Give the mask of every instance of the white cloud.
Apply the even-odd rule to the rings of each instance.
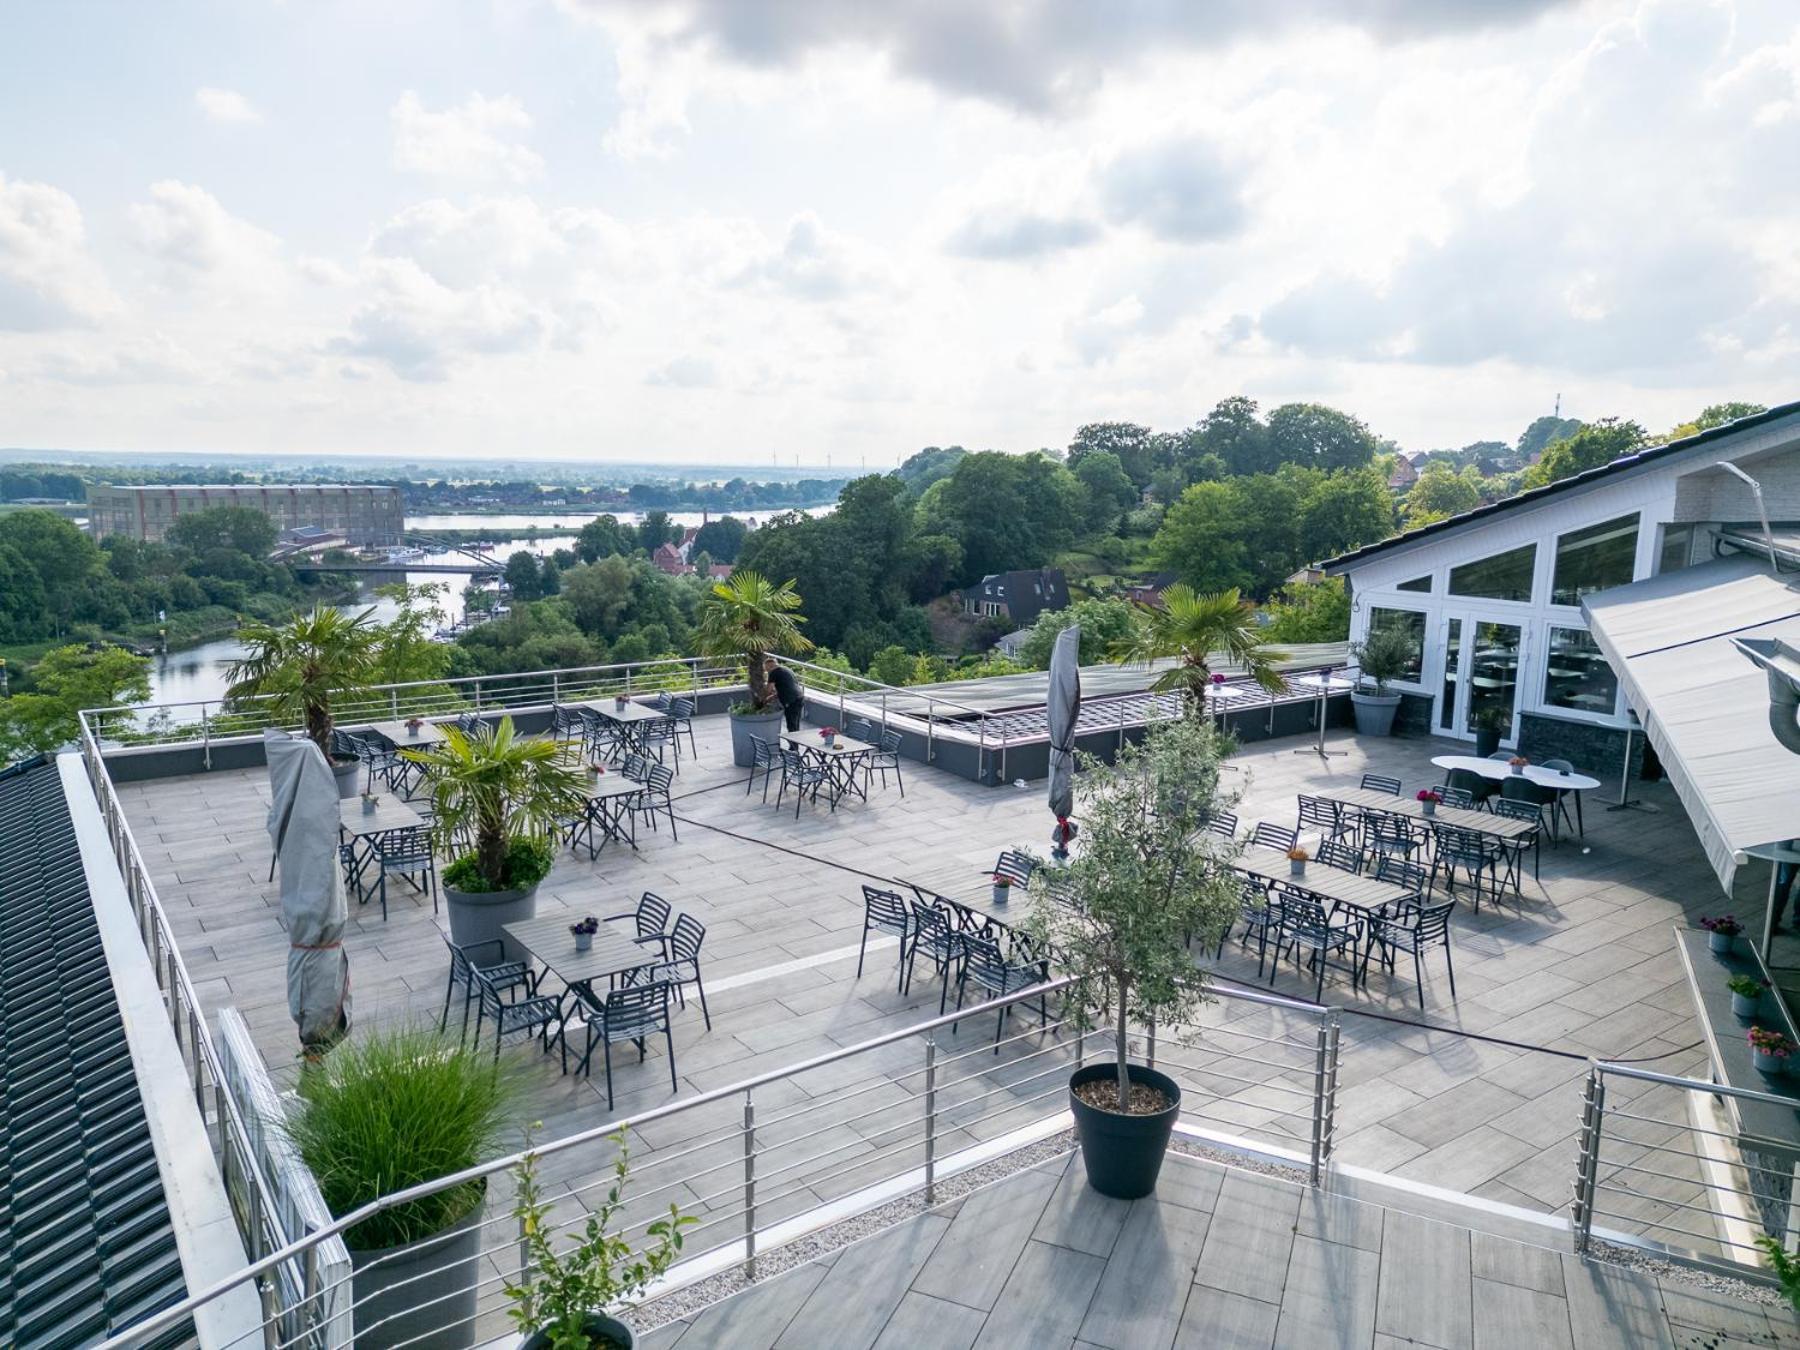
[[[780,245],[765,249],[746,266],[739,277],[744,283],[804,301],[827,302],[888,291],[896,282],[886,261],[874,250],[850,237],[828,230],[815,213],[808,211],[791,218]]]
[[[133,204],[127,212],[133,242],[159,265],[159,281],[172,290],[236,298],[247,292],[269,294],[284,283],[279,241],[273,234],[229,213],[214,195],[199,186],[165,179],[150,186],[149,200]]]
[[[1245,221],[1240,179],[1210,144],[1195,137],[1159,141],[1125,150],[1100,171],[1100,194],[1109,215],[1118,222],[1139,224],[1161,238],[1187,243],[1219,239],[1235,233]]]
[[[719,382],[718,368],[709,357],[684,356],[675,358],[649,373],[645,382],[654,386],[664,386],[680,389],[701,389],[715,387]]]
[[[214,122],[225,124],[257,124],[263,121],[262,113],[242,94],[232,90],[215,87],[202,87],[196,91],[195,102],[201,113]]]
[[[415,92],[407,91],[391,109],[394,166],[403,171],[436,177],[523,183],[541,175],[545,161],[519,139],[533,124],[520,101],[511,95],[489,98],[475,92],[462,104],[437,113],[426,109]]]
[[[113,312],[119,304],[100,269],[87,251],[84,223],[79,206],[69,194],[51,185],[8,179],[0,173],[0,330],[32,331],[90,325]]]

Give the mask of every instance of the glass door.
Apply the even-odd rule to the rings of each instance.
[[[1471,614],[1446,618],[1444,674],[1437,709],[1439,731],[1447,734],[1472,738],[1485,717],[1500,717],[1502,741],[1514,739],[1522,663],[1522,628],[1515,624],[1484,620]]]
[[[1464,621],[1458,617],[1451,617],[1445,620],[1446,628],[1443,645],[1444,659],[1443,678],[1437,713],[1437,726],[1440,731],[1453,734],[1456,730],[1460,714],[1459,697],[1462,688],[1461,671],[1461,635]]]

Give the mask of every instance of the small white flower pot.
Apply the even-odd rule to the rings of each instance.
[[[1305,873],[1306,861],[1295,859],[1290,859],[1290,875],[1294,877],[1303,877]]]
[[[586,932],[581,932],[573,934],[575,941],[575,948],[577,952],[585,952],[591,950],[594,934]]]
[[[1771,1075],[1779,1075],[1784,1073],[1788,1057],[1784,1056],[1766,1054],[1753,1048],[1752,1053],[1753,1066],[1757,1071]]]
[[[362,812],[366,815],[371,815],[375,813],[377,809],[378,803],[377,798],[366,796],[362,798]]]
[[[1011,886],[993,885],[992,894],[993,903],[997,905],[1006,905],[1010,898]]]
[[[1734,947],[1736,934],[1712,932],[1709,936],[1709,947],[1712,953],[1723,955],[1730,954]]]
[[[1761,1001],[1760,996],[1747,996],[1733,992],[1731,1006],[1734,1015],[1742,1019],[1751,1019],[1757,1015]]]
[[[1422,801],[1422,814],[1427,817],[1431,817],[1435,816],[1438,803],[1434,800],[1428,800]]]

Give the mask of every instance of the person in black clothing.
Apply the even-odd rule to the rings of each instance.
[[[765,671],[785,715],[786,727],[789,732],[798,732],[805,698],[804,690],[791,670],[780,664],[774,656],[768,656],[765,661]]]

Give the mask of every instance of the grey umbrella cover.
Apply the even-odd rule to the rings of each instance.
[[[289,1005],[303,1048],[312,1053],[329,1046],[348,1029],[350,1010],[348,957],[341,944],[348,913],[338,861],[339,801],[334,774],[312,740],[269,729],[263,735],[273,797],[267,827],[279,866],[281,920],[291,939],[287,968]]]
[[[1050,749],[1048,805],[1060,822],[1072,814],[1074,807],[1073,791],[1075,732],[1081,704],[1079,665],[1080,628],[1071,626],[1059,632],[1054,645],[1048,674],[1047,717]]]

